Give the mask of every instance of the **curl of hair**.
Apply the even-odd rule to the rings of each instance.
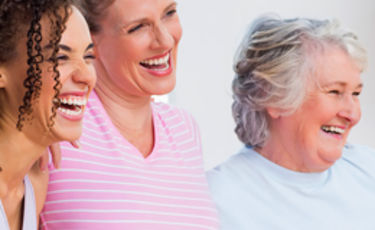
[[[53,12],[53,18],[50,14],[49,20],[50,18],[51,30],[55,32],[51,34],[50,45],[52,48],[53,46],[53,51],[51,56],[51,60],[53,64],[54,79],[55,83],[53,87],[54,91],[54,97],[53,102],[52,113],[49,119],[49,127],[52,127],[54,124],[54,118],[56,115],[56,111],[57,109],[60,105],[60,101],[58,98],[60,91],[60,90],[62,86],[60,80],[60,74],[57,68],[58,66],[57,56],[56,56],[59,50],[58,45],[60,42],[63,31],[66,29],[65,24],[67,20],[69,14],[67,6],[63,8],[63,12],[64,10],[63,16],[59,14],[58,13],[58,9],[54,9]],[[61,28],[57,30],[52,30],[52,28]]]
[[[239,139],[246,145],[257,147],[262,147],[269,136],[269,117],[266,108],[279,108],[285,115],[293,113],[303,102],[307,85],[311,83],[309,79],[313,77],[315,58],[325,50],[327,46],[335,46],[340,48],[348,54],[361,70],[365,68],[367,59],[365,51],[358,42],[357,37],[352,33],[342,29],[336,21],[305,19],[301,18],[284,20],[274,17],[265,16],[258,19],[253,23],[238,50],[234,62],[235,77],[232,83],[233,96],[232,113],[236,124],[235,131]]]
[[[54,67],[55,90],[54,105],[52,109],[53,114],[50,120],[51,122],[56,113],[56,109],[58,105],[56,102],[60,86],[56,55],[58,50],[58,45],[67,19],[69,15],[68,10],[72,3],[68,0],[2,0],[0,4],[0,63],[3,64],[14,59],[18,55],[27,55],[28,59],[27,62],[28,68],[26,73],[26,78],[23,84],[26,89],[23,99],[23,103],[19,108],[19,115],[16,127],[21,130],[26,119],[32,112],[32,103],[38,99],[40,94],[40,90],[42,85],[41,77],[42,71],[39,65],[45,61],[51,61]],[[41,42],[43,38],[41,20],[46,15],[51,23],[50,28],[50,38],[49,42],[53,50],[51,57],[44,57],[42,51]],[[16,46],[22,37],[27,37],[26,47],[27,45],[27,54],[18,54]],[[53,125],[50,121],[49,127]]]
[[[104,16],[105,17],[106,13],[106,9],[113,4],[115,0],[76,0],[75,2],[80,10],[83,14],[89,26],[90,32],[94,34],[98,33],[102,30],[100,23],[100,22]]]

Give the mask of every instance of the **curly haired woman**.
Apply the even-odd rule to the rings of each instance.
[[[90,37],[88,27],[81,13],[74,7],[70,1],[62,0],[1,0],[0,5],[0,200],[0,229],[37,229],[38,217],[44,203],[48,179],[48,174],[42,172],[36,163],[48,146],[55,142],[64,140],[73,141],[81,135],[81,122],[88,95],[94,85],[96,79],[92,60],[94,56],[93,46]],[[73,38],[78,35],[79,40]]]

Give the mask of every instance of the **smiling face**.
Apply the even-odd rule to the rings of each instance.
[[[288,116],[276,116],[277,113],[271,114],[271,119],[270,139],[260,152],[267,157],[279,164],[285,167],[296,171],[311,172],[323,171],[328,168],[337,160],[341,157],[342,151],[349,133],[352,127],[357,124],[361,116],[360,104],[358,96],[361,92],[362,86],[360,75],[360,70],[355,63],[344,51],[337,47],[331,46],[316,58],[315,73],[309,80],[310,83],[307,88],[307,93],[304,101],[297,111]]]
[[[177,48],[182,32],[178,17],[176,11],[176,4],[174,0],[116,0],[106,11],[106,15],[100,23],[102,29],[99,33],[92,35],[97,49],[97,59],[95,63],[98,74],[98,89],[104,85],[126,97],[144,97],[148,98],[152,95],[169,93],[175,87],[175,80]]]
[[[22,132],[31,139],[44,144],[49,144],[56,141],[77,139],[81,133],[81,122],[88,95],[94,86],[96,78],[93,62],[93,47],[89,32],[88,27],[81,13],[74,6],[66,24],[66,28],[62,35],[57,55],[58,63],[58,70],[60,74],[60,81],[62,85],[60,92],[59,98],[61,105],[57,110],[56,116],[53,119],[54,125],[50,127],[52,114],[53,100],[55,92],[53,88],[55,84],[53,68],[52,63],[46,60],[51,53],[51,49],[48,45],[48,18],[43,18],[41,22],[43,30],[41,35],[45,38],[41,44],[43,54],[45,61],[40,64],[42,79],[40,95],[36,100],[32,100],[32,108],[33,112],[22,128]],[[23,84],[26,77],[27,64],[26,45],[26,39],[21,39],[17,46],[17,57],[4,64],[1,68],[1,72],[6,81],[2,81],[3,94],[2,99],[4,97],[2,126],[6,126],[14,128],[18,118],[18,108],[22,102],[25,91]]]
[[[55,120],[55,124],[52,128],[53,133],[61,140],[77,140],[81,134],[81,123],[83,116],[84,110],[89,94],[92,90],[96,81],[96,74],[93,63],[95,58],[93,45],[87,24],[82,15],[74,6],[73,11],[66,24],[66,29],[63,34],[59,46],[59,51],[57,55],[58,63],[58,68],[62,85],[60,91],[59,98],[61,105],[57,110],[57,114]]]

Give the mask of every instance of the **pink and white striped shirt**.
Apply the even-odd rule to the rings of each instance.
[[[121,136],[110,120],[102,106],[96,94],[92,93],[90,97],[85,116],[80,149],[75,149],[66,143],[62,145],[63,158],[60,170],[50,170],[50,179],[46,203],[41,216],[41,223],[42,229],[57,230],[75,229],[142,230],[170,230],[205,229],[214,230],[218,229],[218,221],[217,212],[210,195],[203,167],[199,132],[196,124],[190,115],[183,111],[165,104],[152,104],[155,135],[155,144],[152,153],[145,159],[137,149]]]

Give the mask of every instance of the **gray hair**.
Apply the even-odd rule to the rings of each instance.
[[[236,126],[235,131],[239,139],[248,146],[262,147],[269,136],[269,129],[267,108],[279,108],[287,114],[293,113],[302,103],[305,97],[307,78],[312,75],[316,55],[323,52],[327,46],[335,46],[340,48],[349,55],[362,72],[367,62],[365,50],[360,46],[354,34],[340,28],[337,21],[305,19],[293,19],[283,20],[278,18],[265,16],[258,19],[253,23],[238,50],[234,63],[235,77],[232,84],[234,101],[232,105],[232,111]]]

